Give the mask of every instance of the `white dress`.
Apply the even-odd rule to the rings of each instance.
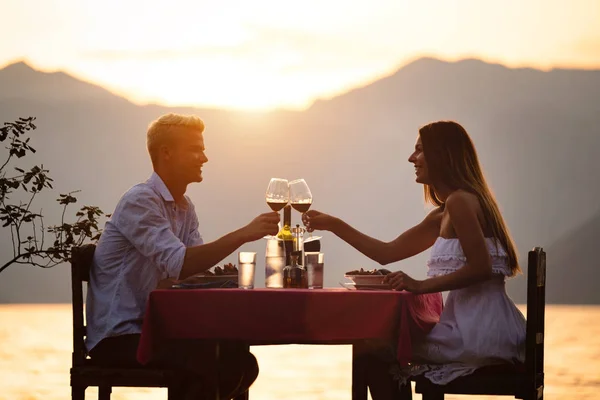
[[[413,363],[407,372],[405,369],[399,378],[405,382],[406,374],[415,375],[422,374],[435,384],[446,384],[459,377],[470,374],[482,366],[510,363],[523,363],[525,356],[525,342],[526,322],[524,316],[505,292],[505,278],[510,275],[507,254],[500,244],[496,245],[496,239],[486,238],[487,245],[492,259],[493,278],[485,282],[449,292],[439,322],[422,341],[416,343],[413,349]],[[458,239],[448,239],[439,237],[433,246],[428,264],[428,277],[445,275],[456,271],[465,264],[466,258]]]

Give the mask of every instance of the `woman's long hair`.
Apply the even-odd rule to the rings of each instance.
[[[437,121],[424,126],[419,130],[421,141],[430,179],[433,185],[424,185],[425,202],[444,207],[444,203],[435,191],[434,185],[437,181],[452,190],[462,189],[477,196],[482,207],[486,223],[491,229],[493,237],[497,239],[508,254],[508,260],[513,276],[521,271],[516,254],[516,248],[500,212],[496,201],[487,184],[481,168],[475,148],[466,130],[458,123],[451,121]]]

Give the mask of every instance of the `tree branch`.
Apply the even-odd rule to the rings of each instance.
[[[42,210],[38,215],[30,211],[34,201],[38,198],[37,194],[46,188],[52,189],[52,179],[42,164],[34,166],[28,170],[15,166],[14,169],[20,173],[12,178],[7,178],[6,168],[10,167],[11,162],[36,152],[29,144],[28,132],[37,128],[33,123],[34,117],[19,119],[12,123],[6,123],[0,129],[0,143],[8,139],[8,144],[5,148],[9,155],[0,168],[0,202],[2,223],[10,229],[13,248],[13,257],[0,266],[0,273],[13,264],[30,265],[46,268],[50,268],[61,263],[70,261],[73,247],[80,246],[88,239],[97,240],[101,231],[98,227],[98,218],[104,213],[96,206],[83,206],[76,214],[76,223],[65,223],[68,205],[77,201],[72,192],[60,196],[57,200],[63,207],[60,219],[60,225],[45,226]],[[26,202],[19,201],[12,204],[8,197],[16,192],[18,199],[23,192],[27,192]],[[46,232],[53,235],[54,242],[46,248],[45,236]],[[36,233],[40,227],[40,236]],[[30,227],[34,233],[29,234]],[[21,235],[27,238],[22,240]],[[41,221],[38,225],[37,218]]]
[[[41,242],[41,246],[42,250],[44,248],[45,232],[44,227],[44,223],[42,215],[42,208],[40,211],[41,230],[42,234]]]
[[[13,227],[14,226],[10,225],[11,235],[11,239],[13,247],[13,256],[16,257],[17,255],[17,249],[16,249],[14,236]]]
[[[24,219],[28,212],[31,205],[38,192],[36,191],[34,191],[23,213],[23,215],[20,220],[18,225],[18,229],[20,229],[21,226]]]
[[[12,158],[12,154],[9,154],[9,156],[2,166],[0,167],[0,171],[2,171]]]

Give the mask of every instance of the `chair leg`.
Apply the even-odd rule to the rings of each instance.
[[[233,400],[249,400],[249,391],[246,391],[246,392],[239,395],[234,398]]]
[[[170,400],[180,400],[184,399],[184,395],[185,391],[183,386],[181,385],[172,385],[167,388],[168,393],[167,395],[167,399]]]
[[[72,400],[85,400],[85,393],[86,387],[84,386],[72,386],[71,388],[72,396]]]
[[[110,400],[111,396],[112,388],[111,386],[99,386],[98,396],[98,400]]]
[[[401,385],[399,388],[398,399],[401,400],[412,400],[412,388],[410,382],[408,382],[404,385]]]
[[[368,396],[368,389],[366,365],[365,363],[367,356],[360,344],[354,344],[352,347],[352,400],[367,400]]]
[[[442,392],[427,392],[422,394],[422,400],[444,400],[444,393]]]
[[[523,400],[543,400],[543,389],[534,388],[528,392],[526,398]]]

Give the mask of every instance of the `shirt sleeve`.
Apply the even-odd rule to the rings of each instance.
[[[173,233],[170,221],[165,214],[158,198],[152,194],[139,191],[126,194],[121,200],[114,216],[115,226],[121,233],[141,254],[149,259],[164,273],[170,278],[178,278],[183,264],[187,246]]]

